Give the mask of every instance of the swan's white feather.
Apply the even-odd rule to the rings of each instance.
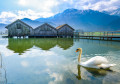
[[[97,66],[99,67],[97,68],[101,68],[104,69],[109,68],[116,65],[117,64],[102,64]]]
[[[93,57],[87,61],[85,62],[80,63],[81,66],[93,68],[99,68],[97,69],[103,68],[104,69],[109,68],[113,66],[115,66],[115,64],[108,64],[107,65],[108,61],[105,57],[98,56],[94,56],[96,57]]]

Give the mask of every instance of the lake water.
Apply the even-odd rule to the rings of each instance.
[[[107,41],[91,40],[83,39],[79,39],[51,38],[38,38],[32,39],[34,38],[26,39],[0,38],[0,51],[2,55],[0,58],[0,84],[120,84],[120,42]],[[110,61],[108,62],[113,63],[118,64],[110,69],[112,70],[100,70],[84,68],[80,66],[79,66],[77,61],[78,55],[79,54],[74,51],[78,48],[82,48],[83,50],[81,61],[85,61],[95,56],[101,56],[105,57]]]

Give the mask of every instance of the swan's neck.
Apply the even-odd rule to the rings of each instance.
[[[81,58],[82,50],[80,50],[78,57],[78,62],[80,63],[81,62]]]

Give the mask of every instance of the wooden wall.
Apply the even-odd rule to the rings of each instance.
[[[35,29],[34,30],[34,36],[57,36],[57,30],[53,27],[48,24],[44,24],[40,26]]]
[[[8,27],[8,36],[27,36],[35,34],[34,33],[32,28],[19,21],[16,21],[16,22],[12,24],[9,26]]]
[[[34,29],[30,26],[20,20],[16,20],[16,21],[5,27],[8,29],[8,36],[12,36],[10,37],[15,36],[19,36],[17,37],[24,36],[37,37],[37,36],[41,37],[39,36],[46,36],[53,37],[51,36],[58,37],[56,36],[62,37],[60,36],[65,37],[70,37],[68,36],[73,37],[74,29],[68,25],[66,24],[62,26],[59,28],[57,28],[57,29],[46,23],[45,23],[42,25]]]
[[[74,30],[75,29],[70,28],[70,27],[66,25],[58,29],[58,36],[73,36]]]

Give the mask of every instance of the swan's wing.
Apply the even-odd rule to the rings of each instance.
[[[97,66],[101,69],[107,69],[116,65],[117,64],[102,64]]]
[[[96,57],[93,57],[84,63],[87,65],[90,66],[95,66],[108,63],[107,59],[103,57],[99,56],[94,56]]]

